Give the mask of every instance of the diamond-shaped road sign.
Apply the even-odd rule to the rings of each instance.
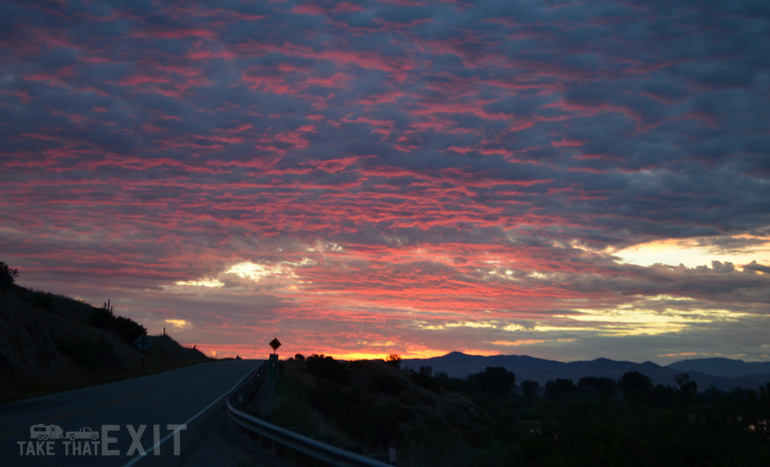
[[[274,338],[269,344],[273,349],[275,352],[281,345],[280,340],[279,342],[277,338]]]
[[[139,349],[139,350],[143,352],[145,351],[151,346],[152,342],[151,338],[149,337],[145,334],[142,335],[135,340],[135,344]]]

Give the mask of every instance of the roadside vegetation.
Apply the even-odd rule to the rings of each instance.
[[[431,368],[401,369],[400,359],[390,358],[386,361],[338,361],[324,355],[298,356],[280,363],[272,415],[273,423],[342,448],[385,460],[389,449],[395,450],[398,466],[585,465],[726,465],[759,466],[770,465],[770,382],[757,390],[735,390],[728,392],[710,389],[701,392],[686,375],[681,375],[669,386],[654,386],[648,377],[638,372],[627,372],[620,380],[592,377],[581,378],[577,383],[564,379],[550,381],[542,387],[530,380],[516,384],[515,375],[501,367],[491,367],[462,379],[433,373]],[[258,414],[266,416],[266,384],[251,404]]]
[[[116,314],[109,301],[98,307],[63,296],[27,289],[16,284],[19,272],[0,261],[0,402],[35,396],[58,391],[97,384],[141,375],[141,353],[134,343],[136,339],[146,333],[146,328],[133,320]],[[144,373],[158,372],[209,360],[201,352],[181,346],[169,336],[152,336],[152,345],[145,354]]]

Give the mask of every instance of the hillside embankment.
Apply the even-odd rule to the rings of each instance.
[[[347,450],[388,461],[395,457],[397,465],[405,467],[461,467],[473,465],[517,465],[540,466],[590,465],[722,465],[770,466],[770,383],[759,388],[724,391],[714,388],[699,392],[696,385],[683,376],[676,386],[654,385],[648,377],[632,370],[619,379],[583,377],[575,384],[566,378],[547,382],[543,391],[535,381],[523,381],[517,387],[515,375],[501,367],[489,367],[464,379],[452,378],[425,365],[416,370],[400,368],[400,361],[338,361],[322,355],[299,356],[279,362],[270,420],[279,426]],[[267,419],[270,380],[265,380],[250,405],[254,414]],[[286,448],[276,452],[301,465],[308,460]]]
[[[0,402],[30,397],[63,390],[92,385],[207,361],[207,357],[199,351],[181,346],[168,335],[150,336],[152,344],[145,354],[143,366],[140,349],[133,342],[147,331],[144,327],[130,319],[116,315],[108,304],[98,307],[66,297],[28,289],[14,285],[0,290]]]
[[[272,423],[341,448],[385,461],[395,458],[399,466],[426,466],[509,465],[513,455],[509,441],[516,434],[517,426],[501,414],[501,405],[508,402],[489,396],[473,397],[441,387],[439,383],[424,372],[416,373],[402,370],[393,362],[377,361],[338,361],[328,357],[314,355],[310,357],[280,362],[271,417]],[[255,414],[266,418],[269,381],[265,382],[251,404]]]

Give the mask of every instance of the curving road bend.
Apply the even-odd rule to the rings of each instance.
[[[260,362],[255,360],[235,360],[201,364],[167,372],[0,405],[0,459],[3,466],[140,466],[277,465],[266,452],[256,448],[246,435],[229,420],[224,409],[225,395],[256,369]],[[29,428],[34,425],[43,425],[33,434]]]

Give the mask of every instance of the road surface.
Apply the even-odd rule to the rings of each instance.
[[[224,409],[225,396],[260,364],[253,360],[235,360],[202,364],[162,373],[0,405],[0,463],[4,466],[133,466],[196,466],[275,465],[266,452],[257,448],[242,431],[229,420]],[[40,440],[32,437],[30,429],[32,425],[58,426],[64,434],[88,427],[99,435],[97,440],[60,438]],[[49,428],[54,436],[60,430]]]

